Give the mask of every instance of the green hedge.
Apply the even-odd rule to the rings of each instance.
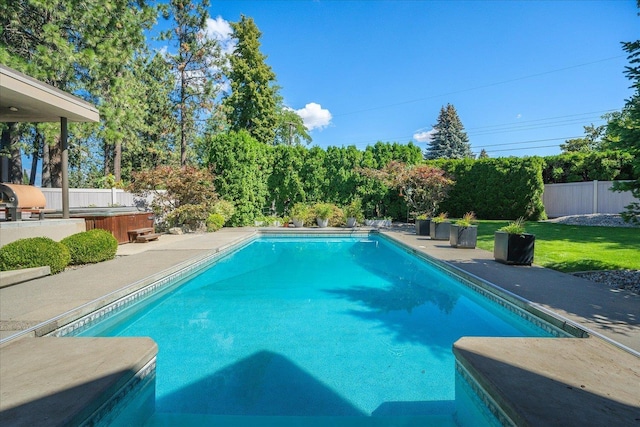
[[[450,217],[461,217],[467,212],[474,211],[479,219],[515,219],[521,217],[531,220],[546,219],[542,197],[544,190],[542,177],[543,159],[538,157],[524,158],[512,158],[444,160],[428,162],[443,169],[455,179],[455,185],[447,197],[440,205],[440,211],[448,213]]]
[[[272,169],[272,147],[259,142],[253,138],[245,131],[218,134],[207,139],[206,143],[208,148],[206,163],[215,177],[214,182],[215,188],[221,198],[235,202],[235,211],[228,223],[232,226],[239,226],[252,224],[255,217],[262,215],[262,210],[267,203],[269,195],[267,181]]]
[[[68,248],[71,256],[71,264],[84,264],[101,262],[115,258],[118,246],[117,240],[109,231],[101,229],[95,229],[74,234],[63,239],[60,242]]]
[[[6,271],[37,267],[50,266],[51,273],[55,274],[64,270],[71,260],[69,249],[63,244],[46,237],[22,238],[0,248],[0,271]]]
[[[258,142],[245,131],[213,135],[205,139],[206,151],[206,164],[215,176],[215,188],[221,197],[234,203],[236,211],[228,223],[233,226],[253,224],[254,219],[269,213],[272,205],[278,214],[288,214],[287,210],[296,203],[311,203],[324,202],[344,205],[359,197],[368,216],[390,216],[400,219],[406,218],[406,205],[398,194],[360,174],[357,168],[366,167],[383,167],[393,159],[415,165],[423,160],[420,148],[413,144],[385,143],[379,142],[362,151],[353,146],[327,148],[279,145],[274,147]]]
[[[633,154],[621,151],[606,151],[602,152],[581,152],[567,153],[555,156],[544,157],[545,165],[543,171],[544,184],[559,183],[578,182],[598,180],[606,181],[619,180],[629,180],[637,178],[633,172]]]

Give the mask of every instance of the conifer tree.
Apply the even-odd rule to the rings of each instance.
[[[119,170],[123,141],[132,139],[137,127],[134,119],[145,114],[141,94],[131,82],[130,76],[132,59],[139,53],[146,41],[144,33],[155,21],[156,9],[143,0],[111,0],[106,4],[100,0],[71,0],[55,2],[20,0],[9,1],[0,1],[0,63],[6,64],[53,86],[80,96],[97,105],[101,114],[101,124],[76,125],[70,126],[70,148],[73,143],[73,135],[78,127],[97,129],[97,139],[102,140],[105,157],[105,173]],[[61,187],[61,162],[58,131],[39,133],[45,138],[42,142],[43,161],[42,186]],[[74,166],[74,154],[70,153],[70,167]],[[52,126],[41,125],[41,129],[51,130]],[[30,135],[37,135],[39,131],[33,131]]]
[[[436,124],[433,126],[436,132],[433,139],[429,143],[426,153],[426,159],[451,158],[464,158],[473,157],[468,137],[453,105],[447,103],[447,106],[441,108]]]
[[[207,25],[209,0],[202,0],[198,3],[191,0],[170,0],[168,9],[164,13],[164,17],[173,19],[173,28],[162,35],[163,39],[171,41],[177,51],[166,56],[171,67],[177,76],[177,86],[172,98],[174,102],[180,137],[180,166],[186,166],[189,144],[193,143],[204,115],[210,113],[214,107],[214,101],[219,89],[218,84],[221,80],[222,62],[222,56],[219,44],[216,40],[207,36],[205,30]]]
[[[632,87],[635,91],[624,107],[622,117],[625,119],[608,123],[608,132],[619,136],[619,140],[613,144],[614,147],[628,152],[634,155],[633,169],[637,176],[636,180],[614,183],[613,189],[617,191],[630,191],[636,200],[627,206],[622,215],[625,220],[631,223],[640,224],[640,39],[633,42],[623,42],[623,49],[627,52],[630,65],[626,67],[625,73],[632,82]],[[640,0],[637,5],[640,9]]]
[[[233,31],[232,36],[237,42],[234,52],[229,56],[230,70],[228,75],[231,91],[225,98],[223,102],[231,130],[238,132],[245,130],[258,141],[269,144],[273,144],[278,120],[277,108],[278,104],[278,88],[275,84],[276,78],[275,74],[265,62],[266,56],[260,52],[260,44],[259,40],[262,35],[252,18],[248,18],[242,15],[239,22],[231,23]]]

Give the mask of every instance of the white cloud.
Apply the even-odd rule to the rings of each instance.
[[[232,53],[235,46],[235,41],[232,37],[232,29],[228,21],[224,20],[220,15],[215,19],[208,18],[206,25],[206,32],[209,37],[218,41],[220,45],[222,52],[226,54]]]
[[[520,119],[522,116],[522,114],[517,114],[516,119]]]
[[[428,131],[421,131],[414,133],[413,137],[416,141],[417,142],[424,143],[429,142],[434,138],[435,134],[437,131],[434,129],[432,129]]]
[[[332,115],[328,109],[323,109],[320,104],[314,103],[313,102],[305,105],[305,107],[295,111],[303,120],[305,127],[309,130],[319,129],[321,130],[331,124]]]

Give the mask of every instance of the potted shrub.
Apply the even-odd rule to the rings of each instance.
[[[327,227],[329,222],[329,218],[330,218],[333,212],[333,205],[328,203],[319,203],[314,206],[314,211],[316,218],[317,225],[322,228]]]
[[[415,231],[417,235],[428,236],[430,233],[430,226],[431,220],[425,213],[416,217],[415,224]]]
[[[450,226],[450,236],[449,240],[452,247],[461,248],[468,248],[473,249],[476,247],[477,239],[477,226],[472,225],[476,218],[474,212],[466,212],[463,217]]]
[[[531,265],[533,261],[535,240],[535,235],[531,234],[525,232],[524,219],[520,218],[501,228],[494,233],[494,259],[499,262],[512,265]]]
[[[264,225],[271,227],[280,227],[282,224],[282,218],[278,217],[279,216],[271,215],[273,216],[268,216],[264,218]]]
[[[351,228],[355,227],[358,223],[362,223],[364,219],[364,216],[362,212],[362,203],[360,198],[354,198],[349,205],[344,208],[344,215],[346,222],[346,227]]]
[[[293,225],[298,228],[303,227],[305,222],[310,214],[310,207],[304,203],[298,202],[293,205],[290,211],[290,214]]]
[[[256,216],[254,219],[254,226],[256,227],[260,227],[264,226],[265,222],[265,217],[263,216]]]
[[[451,224],[448,220],[447,213],[441,213],[436,217],[432,218],[430,224],[430,238],[434,240],[449,240],[450,234],[450,226]]]

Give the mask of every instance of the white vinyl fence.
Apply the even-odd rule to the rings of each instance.
[[[69,189],[69,208],[99,207],[122,206],[136,206],[133,194],[120,189]],[[53,209],[62,210],[62,197],[60,188],[40,188],[44,195],[46,200],[46,209]]]
[[[629,205],[632,201],[637,201],[630,192],[614,192],[610,190],[613,183],[612,181],[593,181],[591,182],[584,182],[553,184],[546,184],[543,197],[543,201],[547,216],[551,218],[570,215],[595,214],[595,213],[608,214],[617,214],[625,210],[625,206]]]

